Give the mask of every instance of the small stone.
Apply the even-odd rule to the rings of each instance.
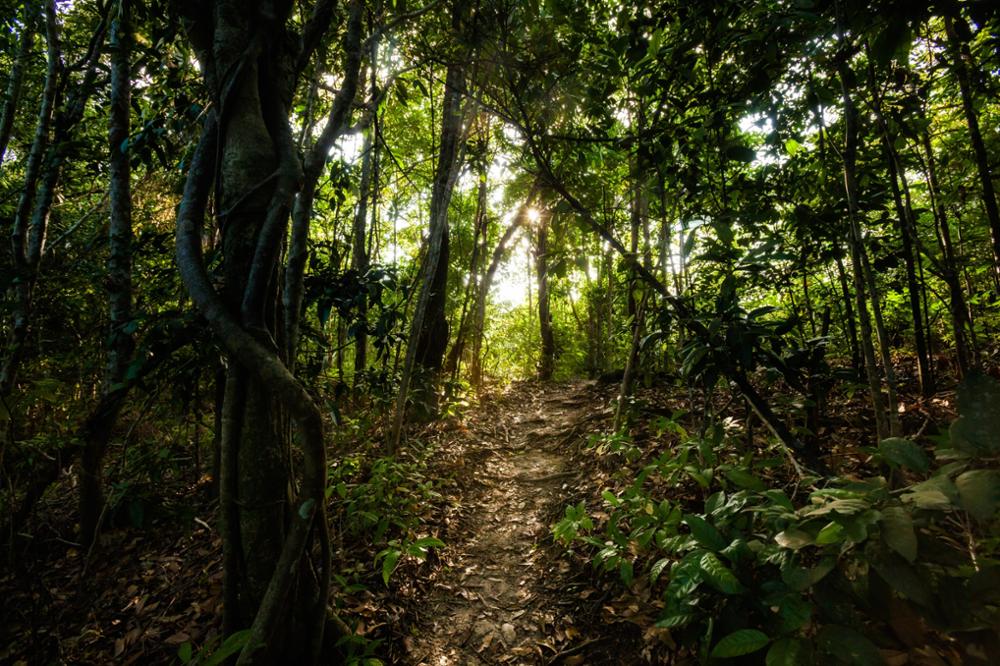
[[[505,643],[509,644],[513,643],[516,637],[516,634],[514,625],[510,623],[504,623],[501,627],[501,634],[503,639]]]

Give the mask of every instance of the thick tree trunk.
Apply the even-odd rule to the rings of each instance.
[[[983,203],[989,225],[994,263],[994,284],[996,289],[1000,290],[1000,215],[989,163],[989,158],[981,132],[973,94],[969,69],[972,63],[972,58],[967,41],[960,34],[960,28],[969,29],[961,17],[948,14],[944,17],[951,53],[951,67],[959,86],[962,102],[981,186]]]
[[[19,103],[23,86],[24,71],[30,57],[38,22],[38,14],[39,2],[30,0],[24,3],[23,25],[19,41],[19,48],[9,75],[7,88],[0,114],[0,165],[2,165],[12,132],[14,119]]]
[[[130,97],[131,89],[130,46],[130,0],[120,0],[120,10],[110,29],[111,71],[109,138],[110,191],[109,252],[106,283],[109,306],[109,330],[107,350],[107,364],[103,390],[106,394],[121,391],[134,348],[134,338],[129,328],[132,318],[132,229],[130,171],[130,155],[123,149],[130,132]],[[103,458],[123,400],[119,400],[111,402],[114,407],[92,417],[81,460],[80,481],[80,510],[81,542],[88,545],[96,538],[104,505],[102,472]]]
[[[219,0],[206,12],[192,5],[187,28],[218,109],[218,121],[207,126],[190,168],[178,217],[177,262],[190,295],[212,327],[229,358],[222,417],[220,498],[225,566],[225,631],[251,626],[251,637],[238,663],[316,662],[323,642],[330,571],[329,535],[325,517],[325,449],[322,414],[290,369],[295,357],[308,226],[316,184],[333,142],[346,125],[355,94],[361,57],[362,2],[352,2],[345,37],[345,77],[324,132],[301,169],[287,116],[296,79],[303,68],[301,55],[289,50],[284,35],[290,5],[258,7],[234,0]],[[217,294],[205,269],[201,245],[201,228],[213,179],[222,232],[224,291]],[[286,274],[285,317],[278,314],[278,258],[294,201],[295,220]],[[320,2],[304,31],[304,53],[315,47],[314,26],[329,24],[329,3]],[[298,479],[292,474],[289,418],[294,419],[303,451]]]
[[[436,393],[436,378],[447,342],[447,322],[444,317],[447,277],[447,247],[448,208],[458,171],[459,142],[462,122],[461,108],[464,73],[462,66],[452,63],[447,69],[439,148],[430,205],[429,226],[426,250],[421,268],[420,290],[414,311],[401,376],[392,429],[389,434],[388,449],[391,454],[398,450],[413,375],[418,372],[422,393],[432,402]],[[456,8],[455,23],[460,10]]]

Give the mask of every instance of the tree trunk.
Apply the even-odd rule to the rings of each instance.
[[[38,5],[36,1],[30,0],[24,3],[23,26],[20,36],[18,52],[14,60],[9,76],[7,89],[0,115],[0,167],[2,165],[12,132],[14,119],[20,100],[23,84],[24,71],[30,57],[38,21]]]
[[[525,201],[520,206],[511,223],[507,228],[494,249],[489,266],[485,272],[476,296],[474,321],[471,330],[473,345],[470,369],[471,383],[476,387],[477,391],[481,390],[483,382],[482,361],[484,335],[485,331],[485,313],[491,287],[497,271],[507,252],[508,247],[517,230],[523,226],[527,219],[528,212],[532,205],[538,190],[538,180],[536,179]]]
[[[925,131],[921,135],[921,141],[925,156],[925,169],[929,194],[937,232],[936,236],[942,254],[941,269],[942,277],[948,287],[949,293],[949,310],[953,334],[955,339],[956,359],[959,370],[959,380],[965,377],[970,370],[978,365],[975,355],[971,353],[966,335],[966,326],[971,327],[968,316],[968,311],[964,292],[961,285],[951,234],[950,224],[945,206],[940,197],[935,160],[929,134]]]
[[[489,226],[487,210],[487,181],[485,169],[479,175],[479,180],[471,257],[467,283],[464,291],[458,329],[454,343],[448,354],[445,366],[445,372],[456,378],[460,366],[470,325],[469,310],[477,293],[480,279],[480,257],[485,251]]]
[[[960,16],[945,14],[945,23],[951,54],[951,68],[958,82],[964,111],[982,190],[982,198],[990,230],[991,244],[994,262],[994,288],[1000,291],[1000,215],[989,163],[989,157],[981,133],[972,90],[969,68],[972,64],[972,57],[967,41],[960,35],[959,30],[968,31],[968,27]]]
[[[106,285],[109,304],[109,331],[107,349],[107,363],[103,390],[105,394],[121,390],[134,349],[134,340],[130,327],[132,319],[132,228],[130,174],[130,154],[123,148],[130,134],[130,102],[131,84],[130,51],[130,0],[120,0],[119,12],[110,29],[111,75],[109,135],[110,202],[109,245]],[[89,546],[98,534],[104,503],[102,473],[103,458],[119,411],[124,402],[124,394],[121,400],[112,402],[113,407],[92,418],[81,459],[80,482],[80,510],[81,542]]]
[[[11,233],[12,266],[15,277],[13,288],[14,298],[10,338],[0,374],[0,395],[6,396],[10,394],[16,382],[18,369],[22,358],[29,325],[32,286],[34,282],[37,264],[32,262],[28,249],[29,224],[42,171],[43,161],[49,142],[49,136],[58,94],[60,73],[62,68],[56,11],[54,0],[48,0],[44,8],[47,46],[47,69],[33,142],[26,161],[24,183],[19,198]]]
[[[906,177],[893,141],[888,124],[884,115],[882,101],[875,78],[875,70],[872,57],[866,43],[869,59],[869,85],[874,107],[875,116],[879,126],[888,173],[888,177],[897,215],[897,230],[901,239],[910,309],[914,334],[915,351],[917,356],[918,378],[921,394],[925,398],[934,394],[934,384],[928,347],[928,343],[923,325],[923,317],[921,303],[921,289],[917,280],[914,244],[916,233],[916,225],[912,215],[912,209],[904,203],[898,179]]]
[[[295,358],[306,242],[313,195],[330,147],[347,122],[356,89],[361,57],[362,2],[352,2],[344,42],[344,80],[323,134],[301,168],[288,119],[300,58],[284,37],[291,4],[267,5],[267,11],[232,0],[219,0],[207,12],[189,5],[188,32],[217,105],[218,117],[212,115],[190,166],[178,215],[177,262],[188,291],[228,354],[228,368],[222,414],[220,501],[224,547],[224,631],[250,626],[251,636],[237,663],[316,662],[323,642],[330,571],[329,535],[325,517],[326,460],[322,416],[315,403],[290,370]],[[201,228],[213,180],[222,231],[223,293],[216,293],[202,258]],[[278,259],[294,201],[295,221],[286,275],[284,340],[278,310]],[[304,455],[295,457],[301,472],[296,479],[293,471],[289,419],[294,419]],[[315,21],[330,23],[323,10],[330,3],[319,3],[303,33],[310,36]]]
[[[429,232],[421,272],[420,291],[413,315],[401,377],[393,424],[389,437],[388,449],[391,454],[398,450],[413,373],[420,372],[421,391],[432,401],[436,391],[436,378],[447,342],[447,322],[444,316],[444,300],[446,296],[448,247],[448,208],[458,171],[459,142],[462,122],[461,104],[464,73],[462,66],[452,63],[447,69],[439,148],[430,206]],[[457,25],[460,8],[456,8],[454,21]]]
[[[854,80],[847,63],[848,48],[844,47],[839,57],[838,66],[845,116],[845,145],[843,155],[843,171],[844,185],[848,208],[849,239],[854,282],[856,305],[860,328],[860,344],[863,355],[870,396],[875,414],[877,437],[881,440],[890,436],[889,418],[883,397],[874,348],[871,315],[868,309],[866,289],[865,252],[859,221],[858,189],[855,170],[858,145],[858,127],[857,112],[852,98],[849,81]],[[877,295],[873,290],[873,299]]]
[[[545,217],[541,217],[538,222],[537,243],[535,257],[538,292],[538,306],[540,341],[540,358],[538,366],[538,378],[542,381],[548,381],[552,379],[555,359],[555,348],[550,307],[550,293],[548,281],[548,224]]]
[[[358,206],[353,220],[352,239],[351,268],[362,282],[369,266],[369,259],[367,251],[367,221],[368,201],[371,190],[371,181],[374,143],[369,132],[365,137],[363,147],[362,168],[358,196]],[[363,288],[358,301],[356,322],[354,328],[355,349],[354,368],[356,384],[358,376],[367,369],[367,322],[368,304],[367,291]]]

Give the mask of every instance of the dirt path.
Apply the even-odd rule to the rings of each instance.
[[[573,571],[550,538],[550,526],[563,509],[581,470],[568,459],[570,444],[582,435],[583,426],[598,416],[583,383],[558,386],[524,385],[501,399],[470,425],[461,462],[472,478],[458,506],[462,527],[448,542],[443,566],[407,642],[408,664],[434,666],[476,664],[622,663],[611,655],[616,636],[601,635],[581,622],[598,600],[585,601],[580,598],[590,572]]]

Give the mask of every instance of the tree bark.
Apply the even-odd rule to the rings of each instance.
[[[449,352],[445,365],[445,372],[456,378],[460,366],[470,325],[469,312],[477,293],[481,277],[480,264],[480,258],[484,251],[488,233],[487,194],[487,182],[485,169],[479,175],[479,182],[477,196],[477,206],[474,221],[473,246],[471,252],[470,265],[467,282],[463,297],[458,329],[452,347]]]
[[[448,239],[448,208],[458,171],[458,158],[462,119],[461,107],[464,72],[462,65],[452,63],[447,70],[438,155],[430,204],[429,228],[424,259],[421,269],[420,290],[412,318],[401,376],[393,423],[388,439],[388,452],[393,455],[399,446],[413,375],[419,371],[422,393],[433,403],[436,392],[436,378],[447,342],[447,322],[444,316],[444,300],[446,296]],[[454,22],[458,22],[459,11],[456,7]]]
[[[928,342],[924,331],[921,301],[921,289],[917,279],[915,252],[916,225],[912,215],[912,209],[904,203],[899,183],[899,178],[905,178],[903,167],[893,143],[894,139],[884,114],[882,100],[875,77],[875,69],[873,59],[866,43],[869,61],[869,87],[887,166],[889,182],[897,215],[897,230],[901,239],[908,295],[914,335],[914,343],[917,360],[919,384],[922,396],[926,398],[934,393],[934,382],[928,348]]]
[[[358,206],[353,220],[352,236],[351,268],[362,282],[369,267],[369,259],[367,251],[367,227],[368,201],[371,191],[372,170],[374,143],[370,134],[366,134],[364,141],[361,174],[358,196]],[[368,299],[367,291],[363,288],[357,303],[357,319],[354,327],[355,355],[354,362],[355,384],[359,375],[367,369],[367,349],[368,345],[367,328]]]
[[[10,72],[6,93],[0,115],[0,167],[2,165],[12,132],[14,119],[19,103],[23,86],[24,71],[30,57],[38,21],[38,3],[30,0],[24,3],[23,26],[19,41],[19,48]]]
[[[109,329],[104,389],[105,395],[122,389],[134,349],[134,338],[130,328],[132,317],[132,223],[130,155],[124,148],[130,132],[130,104],[131,82],[130,53],[130,0],[120,0],[118,17],[112,21],[110,32],[111,67],[109,132],[110,210],[106,288],[109,305]],[[89,546],[97,536],[104,504],[102,473],[103,460],[112,431],[125,396],[120,400],[110,402],[113,407],[92,418],[81,459],[80,482],[80,510],[81,542]]]
[[[969,69],[972,63],[972,56],[967,42],[959,33],[958,21],[964,25],[964,18],[947,13],[944,18],[951,54],[951,68],[959,86],[963,107],[982,191],[982,198],[990,231],[992,252],[994,261],[994,288],[1000,291],[1000,215],[989,163],[989,157],[981,133],[978,116],[976,112]]]
[[[33,142],[26,161],[24,184],[20,194],[11,233],[12,264],[15,276],[11,331],[3,364],[0,370],[0,395],[9,395],[15,383],[27,336],[30,313],[32,287],[36,265],[32,263],[28,248],[29,224],[42,171],[43,159],[48,147],[50,131],[57,99],[62,64],[55,5],[54,0],[49,0],[44,7],[47,49],[47,69]]]
[[[856,161],[858,148],[858,127],[857,112],[851,92],[850,81],[854,79],[847,62],[849,48],[844,41],[837,64],[841,87],[845,120],[845,144],[843,154],[843,177],[848,209],[849,238],[854,282],[856,305],[860,329],[860,344],[863,355],[870,396],[875,414],[877,437],[881,440],[890,436],[889,418],[883,398],[873,342],[872,320],[868,308],[868,299],[866,291],[866,277],[863,238],[858,219],[859,213]],[[872,297],[877,298],[877,293],[872,289]],[[847,40],[842,34],[841,39]]]
[[[538,369],[538,378],[542,381],[549,381],[553,377],[555,358],[555,347],[550,306],[550,293],[548,281],[548,222],[545,216],[541,216],[538,223],[536,253],[536,272],[538,288],[538,307],[540,342],[540,353]]]

